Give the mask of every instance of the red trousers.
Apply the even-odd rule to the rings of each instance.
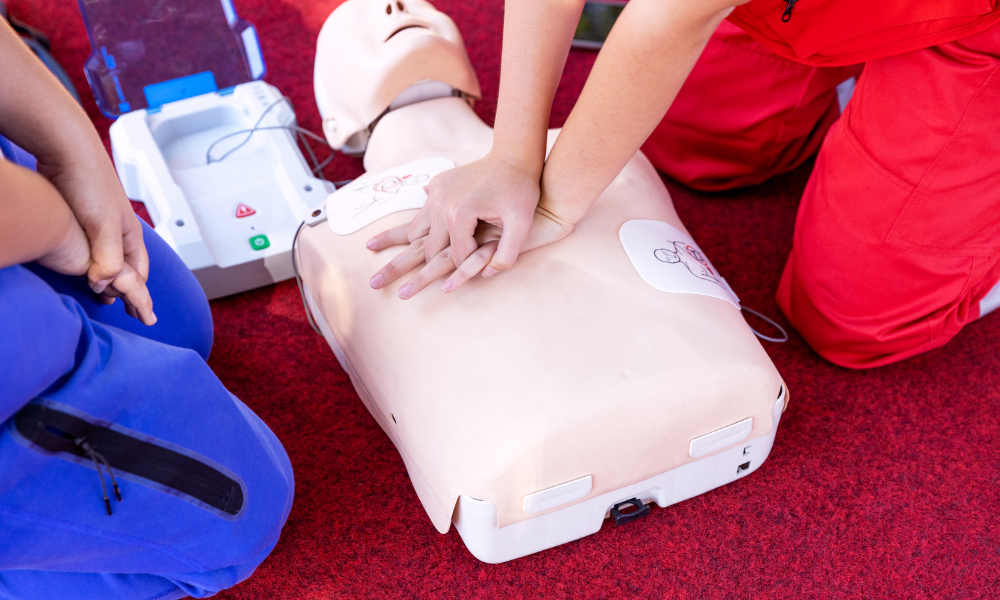
[[[833,363],[854,368],[881,366],[942,345],[979,314],[979,301],[1000,279],[1000,25],[959,40],[867,62],[853,96],[838,121],[834,86],[850,74],[850,67],[809,67],[777,56],[728,23],[723,23],[668,114],[643,149],[655,164],[672,177],[699,189],[722,189],[757,183],[796,166],[820,149],[799,208],[793,245],[777,294],[779,307],[815,350]]]

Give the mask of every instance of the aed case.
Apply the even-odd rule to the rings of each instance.
[[[93,50],[84,67],[101,112],[115,120],[109,131],[114,163],[127,197],[145,203],[157,233],[169,243],[195,275],[210,300],[292,278],[291,247],[298,226],[335,188],[331,183],[314,177],[291,131],[283,128],[297,124],[294,112],[276,88],[260,80],[266,71],[255,27],[238,17],[230,0],[78,0]]]

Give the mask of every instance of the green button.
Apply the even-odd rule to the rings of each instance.
[[[270,245],[269,241],[266,235],[261,234],[249,238],[249,242],[253,250],[262,250],[268,248]]]

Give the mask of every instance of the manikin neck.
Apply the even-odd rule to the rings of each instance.
[[[465,99],[456,97],[441,97],[412,104],[390,111],[380,119],[370,137],[364,159],[366,171],[375,172],[429,156],[445,156],[462,165],[486,155],[492,144],[493,131],[476,114]]]

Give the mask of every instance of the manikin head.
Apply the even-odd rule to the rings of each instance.
[[[314,74],[314,87],[325,136],[332,147],[353,154],[363,153],[367,144],[369,128],[387,109],[438,96],[450,96],[454,89],[471,98],[480,98],[481,92],[478,81],[465,50],[461,35],[453,21],[425,0],[347,0],[330,15],[319,34]]]

